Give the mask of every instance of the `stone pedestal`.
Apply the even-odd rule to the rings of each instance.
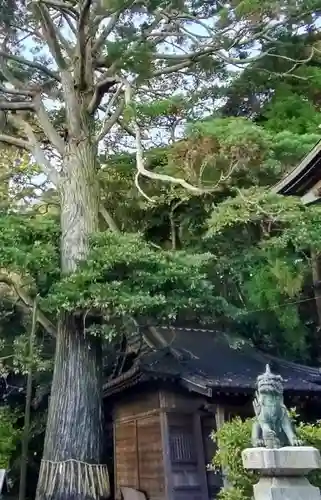
[[[255,500],[321,500],[320,492],[319,488],[312,486],[306,477],[309,472],[321,468],[321,459],[319,451],[312,447],[300,446],[302,447],[286,447],[278,449],[256,448],[249,448],[243,451],[242,456],[244,468],[258,472],[261,476],[259,482],[253,487]]]

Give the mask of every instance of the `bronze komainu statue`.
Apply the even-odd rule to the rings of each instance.
[[[255,447],[278,448],[285,446],[300,446],[302,443],[297,437],[292,426],[288,412],[283,400],[283,380],[281,376],[271,373],[269,365],[266,365],[266,372],[257,378],[257,390],[253,404],[256,417],[252,430],[252,445]]]

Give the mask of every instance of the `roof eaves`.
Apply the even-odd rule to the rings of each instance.
[[[213,394],[212,388],[207,385],[203,382],[203,383],[199,380],[197,381],[187,376],[181,376],[180,379],[180,384],[187,389],[192,392],[196,392],[203,395],[208,397],[212,397],[212,392]]]
[[[275,185],[271,189],[272,193],[278,194],[282,194],[282,191],[288,187],[297,177],[304,176],[306,170],[311,164],[315,158],[321,150],[321,140],[316,143],[314,147],[293,170],[280,181]]]

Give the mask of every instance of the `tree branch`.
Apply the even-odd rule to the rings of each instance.
[[[101,204],[99,208],[99,211],[103,218],[107,224],[110,230],[114,232],[120,232],[120,231],[116,223],[113,218],[104,206],[104,205]]]
[[[56,28],[50,15],[48,8],[38,0],[33,0],[32,2],[35,15],[38,19],[40,23],[42,29],[43,35],[46,41],[51,54],[57,64],[58,68],[62,69],[66,69],[67,64],[62,54],[60,46],[58,37],[56,32]]]
[[[23,130],[28,138],[29,142],[25,142],[27,145],[27,149],[30,151],[38,165],[41,166],[43,171],[47,176],[51,183],[57,186],[59,182],[59,174],[50,162],[46,157],[39,143],[33,130],[31,125],[26,121],[19,117],[10,116],[9,118],[13,125],[19,130],[19,128]]]
[[[43,103],[39,95],[35,99],[35,107],[37,116],[40,123],[46,135],[52,144],[56,149],[60,155],[64,155],[64,148],[65,150],[64,142],[55,129],[51,122],[47,112]]]
[[[123,89],[123,85],[119,85],[119,86],[115,93],[108,104],[105,114],[106,114],[106,117],[101,128],[96,137],[96,141],[98,142],[104,138],[104,137],[109,131],[112,127],[117,121],[121,114],[124,109],[125,104],[125,100],[123,98],[119,105],[112,114],[112,110],[113,106]]]
[[[19,300],[25,308],[29,311],[33,309],[34,305],[34,301],[22,287],[10,276],[1,272],[0,277],[0,282],[5,284],[12,289]],[[38,308],[37,315],[37,320],[50,335],[56,336],[56,328],[48,318]]]
[[[48,5],[48,6],[71,15],[76,19],[79,15],[77,11],[73,6],[71,3],[63,1],[55,0],[42,0],[42,3]]]
[[[19,56],[13,54],[9,54],[8,52],[1,50],[0,51],[0,57],[4,58],[5,59],[14,61],[22,65],[24,65],[37,70],[47,75],[47,76],[60,82],[60,80],[59,75],[55,72],[54,72],[49,69],[44,65],[35,61],[31,61]]]
[[[123,98],[120,103],[112,115],[111,113],[109,119],[105,120],[105,121],[102,127],[97,136],[96,141],[99,142],[103,139],[110,130],[117,122],[120,116],[124,109],[125,105],[125,101]]]
[[[92,114],[96,111],[100,104],[104,95],[108,92],[111,87],[115,85],[116,81],[115,77],[111,77],[107,76],[109,77],[103,78],[97,82],[95,89],[94,94],[89,104],[88,109],[88,114]]]
[[[0,134],[0,142],[3,142],[9,145],[15,146],[22,149],[29,150],[30,150],[30,146],[29,142],[19,138],[4,134]]]
[[[22,120],[14,119],[11,116],[9,120],[17,128],[23,128],[29,140],[29,141],[16,137],[4,134],[0,134],[0,141],[13,146],[29,151],[34,157],[36,162],[42,167],[43,171],[47,176],[50,182],[56,186],[58,185],[59,179],[59,174],[51,164],[49,160],[45,156],[36,138],[31,126],[26,122]]]
[[[57,186],[59,182],[59,175],[58,173],[51,164],[49,160],[46,157],[38,142],[36,141],[33,145],[32,153],[35,159],[39,166],[41,166],[43,171],[47,176],[51,183]]]
[[[113,14],[110,19],[106,26],[103,29],[101,33],[97,38],[93,46],[92,51],[93,55],[96,55],[99,51],[104,43],[106,39],[110,34],[114,28],[119,18],[121,12],[119,10],[118,12]]]
[[[154,201],[147,196],[139,186],[139,176],[141,175],[151,179],[163,181],[182,186],[184,188],[196,194],[203,194],[212,192],[214,189],[205,189],[194,186],[181,178],[176,178],[171,176],[150,171],[145,168],[144,157],[140,127],[136,115],[134,118],[134,127],[136,143],[136,162],[137,172],[135,178],[135,184],[142,195],[146,197],[150,201]],[[130,83],[125,79],[121,79],[122,84],[125,88],[125,105],[130,105],[132,98],[132,89]]]
[[[180,63],[171,66],[167,66],[161,69],[154,72],[153,73],[151,78],[153,78],[179,71],[179,70],[187,68],[191,66],[195,61],[189,60],[187,60]]]
[[[5,110],[10,111],[8,110],[21,111],[26,111],[26,110],[30,111],[34,111],[34,104],[30,101],[31,102],[25,101],[19,102],[3,101],[1,102],[0,103],[0,110]]]
[[[7,66],[6,62],[4,57],[0,57],[0,70],[2,74],[7,81],[9,83],[14,87],[21,90],[25,90],[25,84],[19,79],[14,76]]]
[[[0,92],[4,93],[4,94],[21,96],[32,97],[34,96],[34,92],[31,90],[15,88],[13,89],[8,88],[2,85],[0,85]],[[0,73],[1,71],[1,64],[0,66]],[[4,74],[5,78],[7,77]]]
[[[189,183],[181,178],[176,178],[171,176],[150,171],[145,168],[144,160],[142,143],[141,138],[140,128],[138,124],[135,125],[136,135],[136,163],[138,174],[151,179],[163,181],[182,186],[184,188],[190,191],[198,194],[202,194],[206,192],[210,192],[210,190],[205,190],[194,186]]]
[[[60,30],[57,32],[57,36],[63,49],[69,58],[70,59],[72,59],[74,55],[74,52],[75,46],[73,46],[72,42],[68,41],[63,35]],[[70,64],[69,60],[68,63],[69,64]]]
[[[72,21],[71,16],[67,16],[69,15],[66,13],[64,13],[62,14],[64,19],[68,25],[68,26],[75,37],[77,36],[77,30],[75,26]],[[78,17],[78,12],[77,14],[77,19]]]
[[[84,89],[86,86],[85,78],[86,72],[90,69],[85,66],[88,64],[87,56],[88,48],[88,36],[86,32],[86,27],[88,29],[90,8],[92,0],[82,0],[82,4],[80,10],[78,25],[78,35],[77,37],[78,41],[78,45],[77,56],[79,60],[79,85],[80,89]]]

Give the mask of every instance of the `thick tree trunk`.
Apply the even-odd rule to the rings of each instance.
[[[101,398],[102,379],[101,340],[86,334],[84,317],[80,318],[70,314],[61,314],[58,327],[55,362],[44,449],[37,490],[37,500],[63,500],[76,498],[80,500],[95,499],[108,496],[109,491],[108,474],[106,467],[100,464],[102,448],[102,419]],[[69,273],[75,270],[79,261],[86,258],[88,251],[88,240],[90,235],[98,230],[98,214],[99,198],[96,182],[96,149],[89,141],[83,140],[74,144],[70,142],[67,146],[62,182],[60,187],[61,203],[61,265],[63,273]]]

